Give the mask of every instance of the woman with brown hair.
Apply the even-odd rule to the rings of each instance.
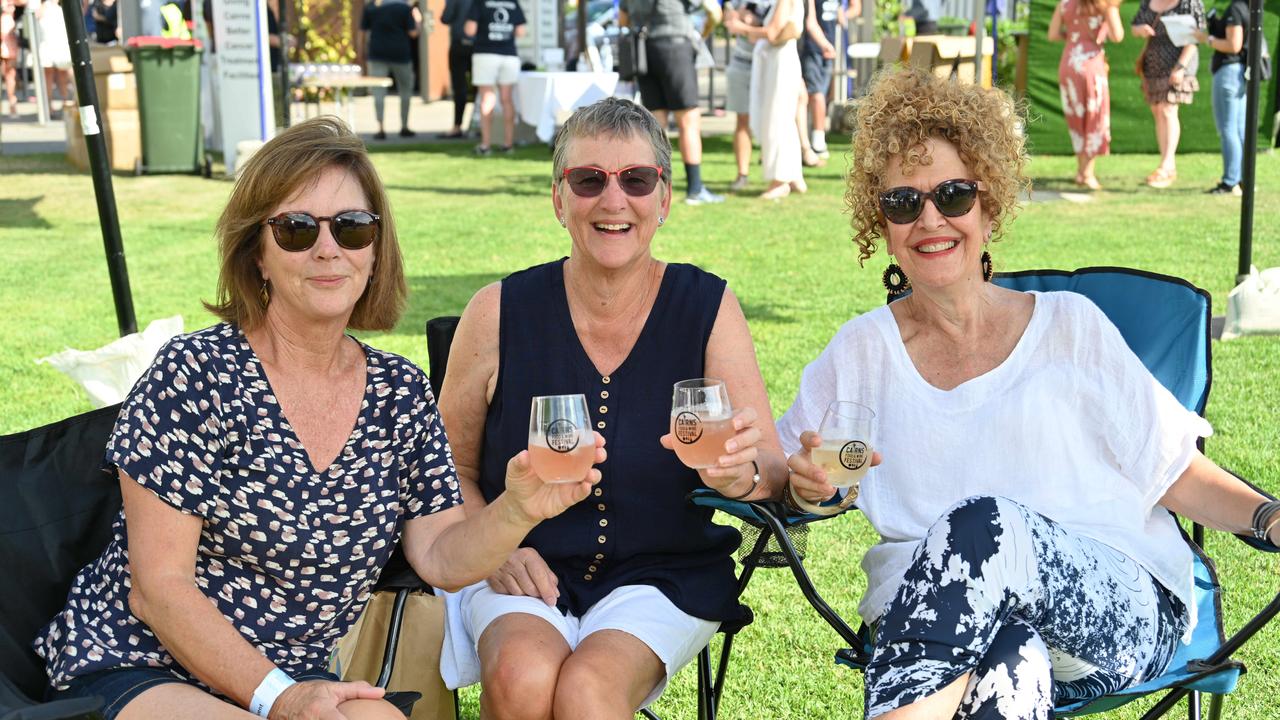
[[[1146,179],[1146,184],[1154,188],[1168,188],[1177,178],[1175,158],[1180,135],[1179,104],[1191,104],[1199,87],[1197,78],[1198,54],[1196,43],[1192,42],[1181,47],[1174,45],[1162,20],[1167,15],[1193,15],[1197,29],[1204,30],[1206,22],[1203,0],[1144,0],[1132,23],[1133,35],[1146,39],[1146,46],[1138,61],[1144,95],[1153,115],[1161,159],[1160,164]]]
[[[1118,9],[1119,0],[1062,0],[1055,8],[1048,30],[1048,39],[1055,42],[1066,41],[1059,65],[1059,78],[1063,112],[1077,162],[1076,184],[1092,190],[1101,190],[1094,168],[1097,156],[1108,155],[1111,136],[1108,67],[1103,42],[1122,42],[1124,33]]]
[[[99,696],[105,699],[104,720],[146,718],[317,720],[391,720],[402,715],[366,682],[340,682],[327,668],[331,651],[359,615],[397,542],[417,573],[435,587],[460,588],[495,571],[536,524],[584,498],[600,475],[595,469],[581,482],[547,486],[531,472],[526,451],[506,463],[503,491],[485,507],[465,515],[452,458],[427,378],[412,362],[357,341],[345,331],[392,329],[405,305],[406,285],[387,196],[361,141],[338,120],[320,117],[295,126],[266,143],[243,170],[217,226],[222,259],[217,302],[207,305],[223,322],[169,342],[123,404],[104,459],[104,469],[119,476],[124,506],[107,547],[74,580],[66,606],[39,635],[34,647],[46,662],[54,697]],[[596,462],[605,458],[597,435]]]

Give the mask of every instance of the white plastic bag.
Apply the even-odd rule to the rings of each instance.
[[[88,351],[69,349],[35,361],[49,364],[78,382],[86,391],[93,406],[97,408],[121,402],[140,376],[150,365],[161,346],[171,338],[183,332],[183,322],[181,316],[153,320],[141,333],[134,333],[120,338],[99,349]]]
[[[1252,265],[1249,276],[1229,293],[1224,329],[1221,339],[1227,340],[1244,335],[1257,334],[1280,334],[1280,267],[1260,271]]]

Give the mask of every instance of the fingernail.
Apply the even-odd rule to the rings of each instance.
[[[738,449],[738,444],[734,441],[730,441],[726,443],[726,448],[729,453],[735,453]]]

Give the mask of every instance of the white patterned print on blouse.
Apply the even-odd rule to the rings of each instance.
[[[450,451],[429,385],[422,371],[404,358],[364,346],[368,380],[358,419],[345,446],[329,467],[315,470],[273,394],[259,361],[238,327],[222,324],[169,341],[123,406],[107,448],[104,468],[120,469],[173,507],[204,519],[196,557],[195,583],[252,645],[291,675],[325,666],[333,646],[358,617],[407,520],[462,503]],[[122,511],[113,526],[113,541],[75,578],[65,609],[43,630],[34,644],[55,686],[64,687],[70,678],[116,667],[171,667],[186,676],[152,631],[128,611],[129,574],[126,528]]]

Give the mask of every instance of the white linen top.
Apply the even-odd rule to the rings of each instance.
[[[869,586],[857,610],[868,623],[879,618],[896,592],[915,551],[929,527],[959,500],[978,495],[1010,498],[1069,529],[1103,543],[1134,559],[1186,606],[1190,615],[1185,640],[1196,622],[1192,590],[1192,555],[1170,513],[1156,504],[1191,462],[1198,438],[1213,433],[1207,421],[1182,406],[1147,370],[1103,313],[1088,298],[1073,292],[1036,293],[1031,321],[1010,355],[999,366],[948,391],[926,383],[911,361],[889,306],[880,307],[844,324],[821,354],[805,368],[795,402],[776,425],[787,454],[797,452],[800,432],[818,429],[827,405],[836,399],[860,402],[877,412],[872,442],[884,460],[863,479],[857,504],[882,538],[861,561]]]

